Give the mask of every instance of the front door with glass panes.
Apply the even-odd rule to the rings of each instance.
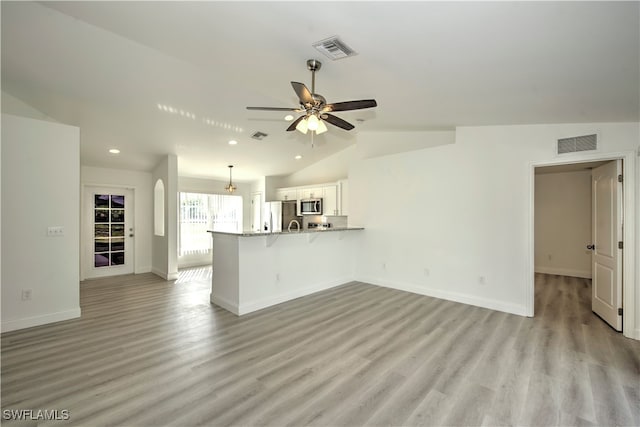
[[[84,216],[85,222],[84,237],[84,275],[85,279],[133,273],[133,248],[134,237],[133,222],[133,190],[121,188],[85,187],[84,196]]]

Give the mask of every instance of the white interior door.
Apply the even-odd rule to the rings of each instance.
[[[259,192],[252,194],[252,225],[251,227],[252,231],[260,231],[262,224],[261,218],[262,206],[262,194]]]
[[[618,331],[622,331],[622,315],[618,312],[622,305],[622,251],[618,246],[618,242],[622,241],[622,185],[618,180],[618,176],[622,174],[622,160],[615,160],[592,170],[592,224],[593,228],[592,285],[592,310]]]
[[[86,279],[134,273],[134,236],[133,221],[134,193],[131,189],[117,188],[95,187],[86,186],[84,191],[83,198],[83,217],[84,221],[83,240],[84,278]]]

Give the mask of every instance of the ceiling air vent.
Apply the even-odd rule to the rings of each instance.
[[[357,55],[357,53],[336,36],[329,38],[315,43],[314,42],[312,46],[326,56],[333,60],[336,60],[348,57]]]
[[[251,135],[251,138],[258,140],[261,140],[268,136],[268,134],[258,131],[257,131]]]
[[[558,139],[557,144],[557,154],[563,154],[576,152],[596,150],[597,148],[597,134],[591,134],[593,135],[588,135],[566,138]]]

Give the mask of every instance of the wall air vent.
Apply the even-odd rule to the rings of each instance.
[[[258,131],[257,131],[251,135],[251,138],[258,140],[261,140],[268,136],[268,134]]]
[[[591,135],[587,135],[567,138],[557,139],[557,154],[562,154],[586,151],[597,150],[597,134],[593,134]]]
[[[337,60],[357,55],[357,53],[336,36],[332,37],[315,43],[314,42],[312,46],[319,51],[329,58],[333,60]]]

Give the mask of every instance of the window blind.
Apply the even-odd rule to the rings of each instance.
[[[206,253],[210,251],[212,242],[211,236],[207,233],[208,230],[232,232],[242,232],[242,197],[233,195],[222,195],[180,192],[179,246],[179,256],[201,253]]]

